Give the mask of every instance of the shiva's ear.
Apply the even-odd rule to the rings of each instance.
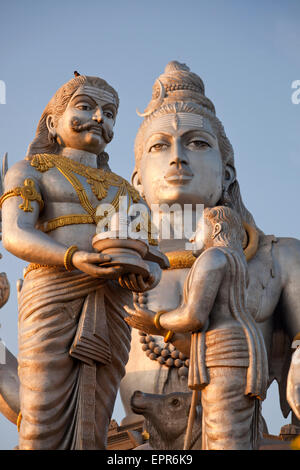
[[[143,186],[141,182],[139,173],[137,169],[134,169],[134,170],[131,177],[131,182],[132,184],[139,193],[142,198],[145,199],[144,191]]]
[[[228,190],[231,184],[235,181],[236,177],[236,173],[235,169],[231,166],[230,165],[226,165],[224,175],[223,188],[223,192],[227,193]]]

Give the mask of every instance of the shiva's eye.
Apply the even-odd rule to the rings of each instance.
[[[157,152],[162,150],[166,150],[168,148],[168,144],[158,143],[154,145],[149,149],[149,152]]]
[[[204,150],[211,147],[209,143],[208,145],[208,142],[202,140],[196,139],[198,140],[193,140],[188,142],[186,146],[192,150]]]

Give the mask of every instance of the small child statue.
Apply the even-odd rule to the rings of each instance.
[[[201,240],[201,249],[197,248],[194,253],[197,258],[185,282],[183,303],[173,311],[156,313],[143,309],[135,302],[135,311],[127,309],[130,316],[125,320],[132,326],[154,334],[153,323],[156,328],[156,334],[166,335],[164,339],[170,341],[184,352],[190,347],[189,386],[192,390],[201,390],[201,398],[203,410],[202,448],[208,450],[247,450],[256,449],[260,430],[260,401],[265,398],[268,376],[268,368],[267,355],[262,334],[247,309],[246,302],[248,278],[247,264],[243,251],[243,242],[246,235],[241,219],[235,211],[225,205],[205,209],[203,218],[199,221],[196,232],[191,240],[198,246]]]

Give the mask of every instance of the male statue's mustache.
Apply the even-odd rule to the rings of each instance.
[[[101,135],[102,133],[103,138],[107,144],[113,139],[113,135],[114,135],[113,131],[107,130],[103,124],[101,123],[97,123],[94,121],[90,121],[86,123],[82,124],[76,119],[74,119],[71,123],[71,127],[73,131],[78,132],[88,131],[92,129],[101,130]]]

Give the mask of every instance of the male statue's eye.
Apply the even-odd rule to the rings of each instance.
[[[88,111],[92,109],[90,105],[82,105],[80,104],[76,106],[77,108],[77,109],[81,110]]]
[[[108,119],[113,119],[114,117],[113,113],[110,111],[105,111],[104,114]]]
[[[152,146],[151,147],[149,151],[150,152],[154,152],[164,150],[168,148],[167,144],[159,143],[156,144]]]

